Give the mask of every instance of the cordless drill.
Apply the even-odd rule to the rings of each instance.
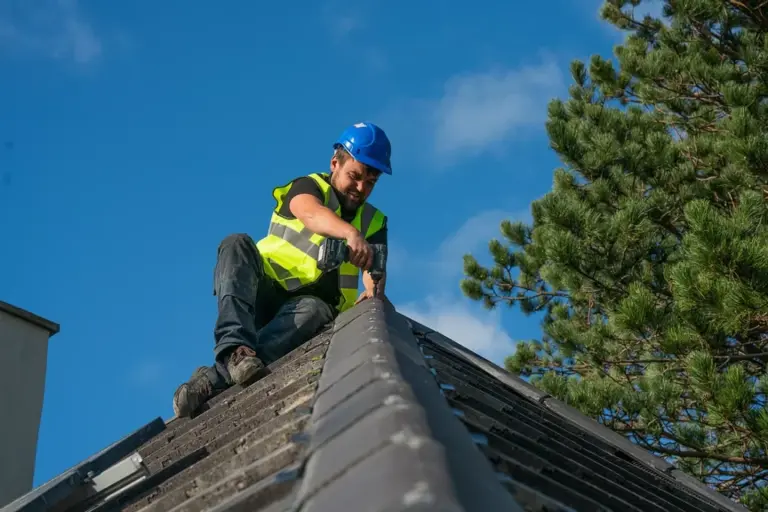
[[[326,238],[320,246],[318,258],[318,268],[324,272],[332,270],[339,267],[342,263],[349,261],[349,251],[345,241],[338,239]],[[382,244],[369,244],[373,251],[373,261],[372,266],[368,270],[374,284],[374,296],[378,295],[378,286],[386,270],[387,256],[387,246]]]

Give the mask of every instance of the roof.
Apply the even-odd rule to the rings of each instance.
[[[48,331],[51,337],[59,332],[60,328],[59,324],[56,323],[6,302],[0,301],[0,311],[19,318]]]
[[[371,299],[340,315],[332,327],[270,366],[271,374],[245,389],[235,386],[210,401],[207,409],[192,419],[156,420],[0,510],[4,511],[210,511],[313,512],[425,510],[482,512],[495,511],[730,511],[745,510],[622,437],[438,333],[399,314],[390,304]]]

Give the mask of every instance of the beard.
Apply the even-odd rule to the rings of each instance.
[[[361,196],[357,195],[357,192],[353,189],[346,191],[338,187],[336,181],[332,176],[331,184],[334,191],[335,191],[343,209],[349,211],[357,210],[361,205],[363,201]]]
[[[341,198],[342,207],[346,210],[357,210],[360,206],[362,204],[362,200],[359,198],[353,198],[342,192],[341,193]]]

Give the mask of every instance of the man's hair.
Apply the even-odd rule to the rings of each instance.
[[[333,158],[338,160],[339,164],[343,165],[351,156],[342,146],[337,146],[334,150]]]
[[[344,164],[351,156],[347,150],[341,146],[337,146],[334,151],[333,158],[336,158],[340,165],[344,165]],[[374,176],[378,176],[382,173],[379,170],[370,166],[363,164],[367,172]]]

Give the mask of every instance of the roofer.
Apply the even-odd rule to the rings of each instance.
[[[266,366],[307,341],[333,320],[337,314],[374,295],[374,284],[366,269],[371,267],[373,254],[370,244],[387,244],[387,220],[383,213],[366,202],[381,174],[391,174],[391,144],[384,131],[373,123],[357,123],[344,131],[335,144],[330,163],[330,173],[318,173],[298,178],[273,190],[276,205],[272,214],[268,234],[257,243],[245,234],[230,235],[220,243],[214,274],[214,293],[218,302],[218,315],[214,329],[214,366],[197,368],[190,379],[176,390],[173,401],[176,416],[189,416],[209,399],[234,384],[248,385],[265,375]],[[349,249],[349,261],[335,271],[321,272],[317,266],[317,248],[326,237],[344,239]],[[359,269],[363,269],[364,290],[358,297]],[[384,297],[385,278],[379,282],[376,293]]]

